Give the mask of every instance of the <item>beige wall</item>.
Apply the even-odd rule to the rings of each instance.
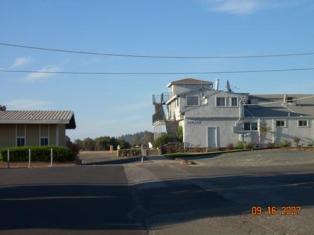
[[[0,146],[1,148],[11,146],[15,146],[16,138],[15,139],[16,133],[16,126],[14,125],[0,125]]]
[[[65,129],[65,125],[61,124],[62,125],[56,125],[50,124],[48,125],[30,124],[25,125],[21,124],[0,124],[0,148],[7,147],[12,147],[16,146],[16,136],[25,136],[25,146],[40,146],[40,136],[49,136],[49,145],[53,145],[64,146],[66,145],[65,140],[65,135],[66,131]]]

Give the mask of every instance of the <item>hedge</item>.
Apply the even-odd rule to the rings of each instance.
[[[34,161],[40,161],[49,162],[50,158],[51,148],[53,149],[53,161],[59,162],[63,162],[74,161],[75,159],[75,154],[72,153],[70,149],[62,147],[52,146],[45,146],[43,147],[14,147],[3,149],[0,150],[0,154],[3,161],[7,161],[7,151],[9,148],[10,154],[10,161],[15,162],[28,161],[29,155],[29,149],[31,149],[31,160]]]
[[[122,149],[118,150],[118,157],[127,157],[140,156],[141,154],[141,149],[139,148],[132,148],[130,149]]]

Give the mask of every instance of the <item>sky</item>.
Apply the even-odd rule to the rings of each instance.
[[[314,52],[314,2],[310,0],[136,0],[129,1],[125,0],[30,0],[26,1],[12,0],[0,0],[0,42],[43,47],[101,52],[150,55],[207,56],[243,55]],[[229,80],[234,91],[254,93],[314,93],[314,71],[292,71],[288,72],[278,72],[239,74],[179,75],[74,75],[19,73],[8,73],[0,72],[0,104],[6,105],[8,109],[37,110],[74,110],[78,129],[67,131],[70,138],[81,138],[107,135],[114,136],[146,130],[152,130],[151,117],[153,113],[152,95],[166,91],[168,82],[188,77],[213,81],[219,78],[222,84]],[[127,58],[60,53],[0,46],[0,69],[14,70],[109,72],[169,72],[251,70],[314,67],[314,56],[305,56],[250,59],[173,60],[159,59]]]

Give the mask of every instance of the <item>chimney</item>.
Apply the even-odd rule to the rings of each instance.
[[[226,88],[227,92],[232,93],[232,91],[229,80],[227,80],[226,84]]]
[[[220,79],[217,78],[215,84],[215,90],[218,91],[219,91],[219,87]]]

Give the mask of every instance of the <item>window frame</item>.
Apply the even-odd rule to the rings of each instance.
[[[25,136],[17,136],[16,139],[16,145],[17,147],[21,147],[26,146],[26,140]],[[19,140],[23,140],[23,145],[19,144]]]
[[[297,120],[298,128],[308,128],[309,126],[309,120],[303,119],[299,119],[301,120]],[[305,126],[301,125],[300,126],[300,122],[306,122],[306,125]]]
[[[243,122],[243,130],[249,132],[257,132],[259,128],[258,127],[258,123],[256,122]],[[254,128],[253,130],[253,125],[255,126],[256,124],[256,129]],[[245,125],[249,125],[249,128],[245,128],[248,127]]]
[[[45,146],[49,146],[49,137],[47,136],[41,136],[40,139],[40,146]],[[42,145],[44,144],[42,144],[42,140],[47,140],[47,144]]]
[[[226,98],[228,97],[216,96],[216,100],[215,105],[217,107],[227,107],[226,104],[227,106]],[[218,99],[224,99],[224,105],[218,105]]]
[[[238,97],[230,97],[230,101],[229,104],[230,102],[230,107],[238,107],[239,105],[239,101]],[[233,105],[233,99],[236,99],[236,105]]]
[[[276,121],[275,119],[275,124],[276,128],[286,128],[287,126],[287,121],[282,119],[277,119]],[[283,122],[283,125],[277,125],[278,122]]]
[[[200,104],[199,96],[197,95],[187,95],[186,98],[186,106],[199,106]],[[189,104],[188,101],[189,96],[190,97],[197,97],[197,104]]]

